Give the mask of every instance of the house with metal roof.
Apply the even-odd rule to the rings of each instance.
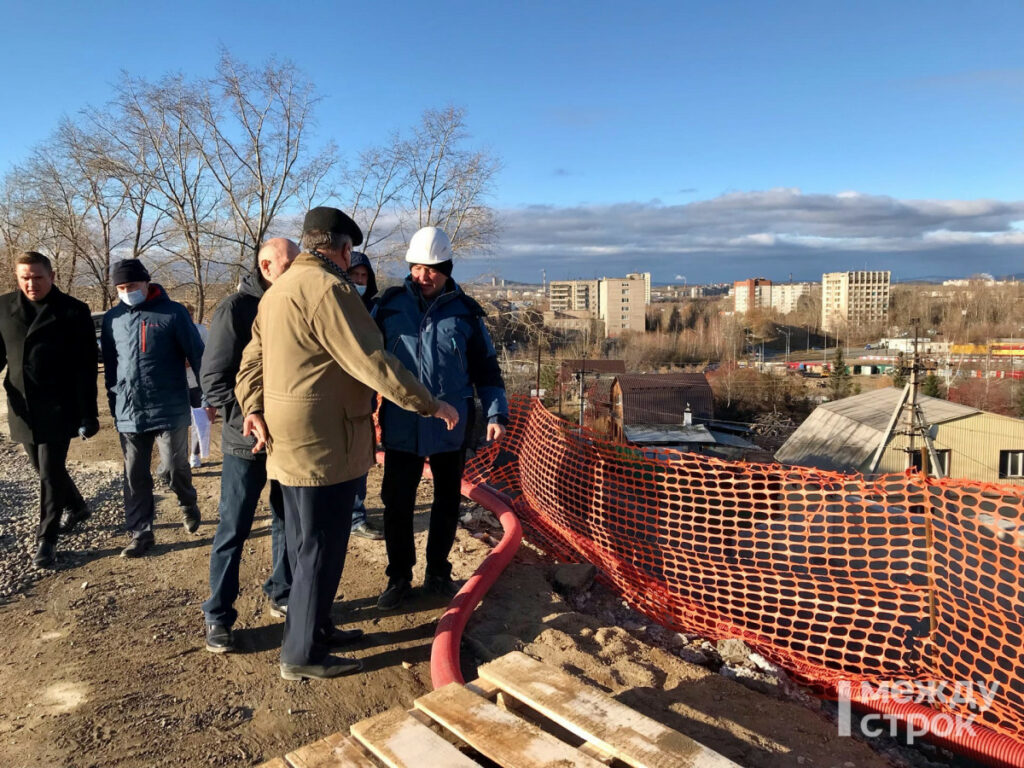
[[[949,477],[1010,484],[1024,484],[1024,420],[987,412],[968,406],[918,394],[918,400],[944,475]],[[868,472],[874,454],[884,437],[902,394],[902,389],[888,387],[820,405],[775,454],[776,460],[783,463],[844,472]],[[904,471],[908,466],[908,436],[895,433],[890,437],[876,470],[878,474]],[[917,467],[922,467],[923,439],[916,437],[915,452],[909,460]]]
[[[665,374],[620,374],[612,380],[609,398],[612,436],[617,440],[641,446],[665,446],[739,459],[748,451],[756,451],[758,447],[733,434],[723,434],[708,427],[714,417],[713,394],[709,383],[703,373],[669,373]]]

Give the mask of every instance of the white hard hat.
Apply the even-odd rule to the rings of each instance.
[[[437,227],[430,226],[419,229],[410,240],[405,259],[407,263],[433,266],[452,260],[452,248],[450,239],[444,231]]]

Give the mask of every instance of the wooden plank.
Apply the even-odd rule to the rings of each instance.
[[[633,710],[590,686],[584,685],[566,673],[535,660],[520,652],[513,652],[478,668],[480,676],[578,736],[633,768],[738,768],[737,764],[687,736],[679,733]]]
[[[286,762],[280,757],[277,757],[260,764],[255,768],[289,768]]]
[[[364,746],[390,768],[479,768],[478,764],[458,751],[455,747],[403,710],[393,709],[351,726],[351,732]]]
[[[292,768],[377,768],[376,764],[344,733],[335,733],[316,742],[298,749],[285,755],[285,759]]]
[[[549,768],[554,765],[563,768],[605,768],[601,763],[509,712],[500,708],[456,683],[452,683],[415,700],[415,705],[483,755],[506,768]]]
[[[346,761],[342,764],[354,768],[379,768],[378,763],[374,761],[359,743],[349,736],[346,736],[343,742],[335,747],[335,756]]]

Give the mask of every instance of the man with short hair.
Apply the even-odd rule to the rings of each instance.
[[[222,417],[222,462],[219,520],[211,549],[209,570],[210,596],[202,606],[206,627],[206,649],[214,653],[234,651],[232,628],[238,615],[233,606],[239,590],[239,570],[243,547],[250,534],[261,493],[267,482],[267,451],[253,452],[255,438],[242,435],[243,417],[234,390],[243,351],[252,337],[252,328],[261,298],[289,267],[299,252],[299,246],[287,238],[275,238],[265,242],[257,254],[256,270],[244,276],[237,291],[219,303],[210,324],[209,341],[203,357],[202,388],[209,403],[219,409]],[[272,571],[262,587],[269,600],[271,615],[283,617],[287,608],[292,578],[286,550],[284,514],[281,488],[277,480],[270,480],[270,490]]]
[[[452,429],[459,418],[452,407],[436,399],[384,348],[380,334],[346,274],[353,245],[362,243],[362,231],[346,214],[332,207],[310,209],[304,220],[301,253],[261,300],[249,345],[245,349],[234,392],[245,416],[243,434],[256,434],[255,451],[267,447],[267,475],[282,484],[289,560],[294,572],[281,651],[280,673],[283,679],[330,678],[361,669],[360,660],[329,655],[329,650],[353,642],[363,634],[360,629],[340,630],[334,627],[329,614],[344,566],[356,483],[373,462],[374,438],[370,400],[373,389],[405,409],[442,419]]]
[[[425,591],[450,599],[457,591],[448,557],[456,534],[466,451],[473,436],[474,391],[481,401],[487,422],[486,440],[501,440],[508,422],[508,405],[497,355],[483,320],[485,311],[452,279],[452,245],[446,233],[438,227],[423,227],[412,236],[405,258],[411,269],[403,284],[386,290],[380,298],[373,313],[387,347],[436,396],[449,402],[459,413],[460,429],[443,433],[433,424],[384,402],[379,412],[385,456],[381,495],[384,506],[384,529],[388,559],[387,586],[376,603],[380,610],[396,609],[411,591],[412,570],[416,560],[413,519],[417,490],[425,460],[429,459],[433,481],[433,500],[426,549]]]
[[[186,362],[200,375],[204,346],[184,305],[170,300],[161,285],[151,282],[150,274],[139,259],[126,259],[113,265],[110,278],[117,291],[119,303],[104,315],[101,336],[105,383],[109,407],[119,434],[124,460],[124,498],[127,528],[133,539],[121,553],[122,557],[141,557],[155,544],[152,529],[155,512],[151,463],[153,448],[156,444],[163,464],[170,469],[170,486],[178,501],[184,527],[190,533],[196,533],[201,521],[188,460],[187,443],[191,412],[186,375]]]
[[[40,518],[34,562],[38,567],[51,567],[55,564],[58,532],[69,532],[91,513],[65,466],[71,438],[77,434],[86,439],[99,432],[96,399],[97,364],[94,331],[88,305],[62,292],[54,283],[54,272],[48,257],[35,251],[20,253],[14,260],[18,290],[0,297],[0,368],[7,367],[5,386],[7,395],[9,428],[12,441],[22,444],[40,479]],[[67,516],[61,525],[62,511]]]

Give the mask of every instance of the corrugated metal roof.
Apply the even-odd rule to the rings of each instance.
[[[561,370],[570,374],[579,372],[583,370],[589,373],[619,373],[624,374],[626,371],[624,360],[604,359],[591,359],[570,359],[561,361]]]
[[[688,403],[694,419],[709,420],[714,414],[712,389],[703,373],[672,373],[668,374],[629,374],[617,376],[615,380],[622,392],[623,425],[654,424],[682,424]]]
[[[829,470],[850,471],[863,465],[876,449],[900,398],[902,390],[890,387],[820,405],[775,454],[776,461]],[[918,395],[925,420],[931,424],[940,424],[980,413],[978,409],[923,395]]]
[[[819,407],[880,431],[885,429],[902,394],[902,389],[889,387],[823,404]],[[918,398],[925,420],[931,424],[939,424],[979,413],[979,409],[941,399],[919,394]]]
[[[717,439],[702,425],[691,425],[687,426],[675,425],[648,424],[628,426],[624,427],[624,434],[628,442],[636,444],[654,444],[667,445],[690,444],[714,444]]]

